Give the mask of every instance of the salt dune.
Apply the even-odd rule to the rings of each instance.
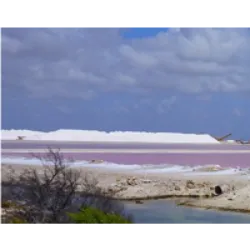
[[[156,133],[148,132],[139,132],[125,131],[127,132],[117,131],[111,132],[84,130],[62,130],[47,132],[24,130],[2,130],[2,140],[16,140],[21,137],[24,140],[35,141],[33,140],[48,141],[72,141],[95,142],[130,142],[153,143],[195,143],[218,144],[219,142],[208,134],[193,134],[171,133],[166,133],[160,132]]]
[[[17,130],[11,129],[13,130],[1,130],[1,140],[17,140],[19,136],[20,137],[24,137],[25,140],[28,137],[36,137],[38,139],[43,135],[41,134],[45,134],[45,132],[36,131],[26,130]]]

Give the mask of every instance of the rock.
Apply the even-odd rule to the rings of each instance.
[[[121,180],[121,181],[117,183],[122,186],[127,186],[127,181],[125,180]]]
[[[128,178],[127,181],[127,185],[133,186],[137,185],[136,178],[134,177],[132,178]]]
[[[207,171],[211,172],[214,171],[218,171],[222,169],[218,166],[211,166],[210,169],[209,167]]]
[[[192,180],[188,180],[186,183],[186,187],[189,189],[194,189],[195,188],[195,184]]]
[[[200,188],[205,188],[207,186],[205,184],[201,183],[197,184],[197,187]]]
[[[105,161],[101,160],[91,160],[90,163],[103,163]]]
[[[138,204],[143,204],[143,201],[139,200],[136,200],[135,203]]]
[[[176,185],[175,188],[174,186],[175,191],[180,191],[182,189],[180,187]]]
[[[17,140],[23,140],[25,137],[26,136],[17,136]]]
[[[147,184],[153,182],[150,180],[141,180],[141,182]]]
[[[111,184],[108,188],[108,192],[118,192],[126,190],[128,188],[126,186],[118,184],[114,183],[116,184]]]

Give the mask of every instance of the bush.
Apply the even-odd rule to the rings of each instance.
[[[91,207],[85,207],[87,208],[82,208],[79,212],[75,213],[68,213],[69,216],[72,222],[77,223],[85,223],[92,224],[96,223],[101,224],[108,224],[113,223],[118,224],[127,223],[131,223],[131,221],[129,219],[125,218],[118,214],[108,213],[106,213],[98,209]]]
[[[37,167],[29,168],[16,174],[15,170],[10,167],[5,175],[5,179],[2,178],[2,206],[9,207],[9,201],[13,202],[23,208],[14,209],[13,217],[29,223],[73,223],[67,213],[73,214],[77,212],[83,207],[91,207],[102,211],[110,217],[109,214],[113,214],[120,215],[124,218],[129,219],[129,216],[125,215],[123,205],[118,201],[113,200],[114,192],[105,190],[98,185],[97,179],[77,169],[70,167],[72,160],[64,158],[64,155],[60,153],[60,150],[53,150],[49,148],[47,155],[33,155],[42,162],[42,168]],[[87,210],[88,213],[96,211],[97,210]]]
[[[23,224],[28,222],[26,220],[22,218],[12,216],[14,217],[10,218],[9,223],[14,224]]]
[[[14,202],[8,201],[3,201],[2,204],[2,208],[10,208],[14,206],[13,203]]]

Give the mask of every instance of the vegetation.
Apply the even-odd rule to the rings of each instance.
[[[24,219],[19,217],[18,217],[13,216],[9,218],[9,223],[14,224],[24,224],[28,222]]]
[[[63,154],[58,150],[52,150],[50,147],[48,151],[45,155],[33,155],[42,162],[42,167],[30,167],[21,172],[17,173],[13,168],[9,168],[2,182],[2,206],[5,210],[5,215],[1,218],[4,223],[100,223],[127,223],[132,221],[130,216],[126,215],[122,204],[118,201],[112,199],[115,193],[109,190],[108,191],[100,187],[96,178],[84,172],[69,166],[73,161],[69,159],[65,159]]]
[[[70,213],[68,214],[72,222],[77,223],[88,223],[109,224],[113,223],[117,224],[126,223],[132,223],[127,219],[118,214],[106,213],[98,209],[90,207],[85,207],[87,208],[82,208],[79,212],[75,213]]]

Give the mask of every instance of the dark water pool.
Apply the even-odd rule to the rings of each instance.
[[[233,223],[250,223],[250,215],[245,214],[228,212],[224,212],[213,210],[207,210],[192,208],[181,206],[177,206],[174,201],[168,200],[154,200],[152,201],[146,201],[142,204],[136,204],[133,202],[129,202],[125,204],[126,209],[133,217],[135,223],[142,223],[146,224],[153,223],[171,223],[169,224],[184,223],[204,223],[208,224],[215,223],[226,224]]]

